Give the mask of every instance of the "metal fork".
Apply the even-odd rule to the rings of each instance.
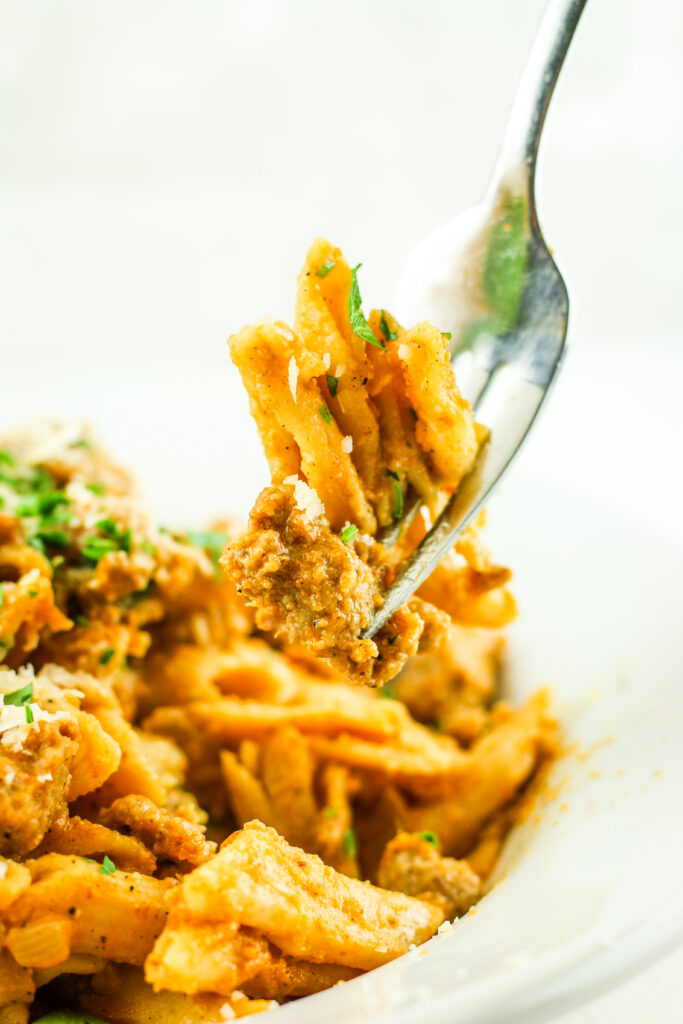
[[[362,635],[371,638],[424,581],[479,512],[521,447],[558,372],[565,348],[569,303],[566,285],[542,236],[535,203],[535,177],[539,144],[548,106],[574,33],[587,0],[549,0],[515,97],[496,168],[483,202],[431,234],[414,249],[399,281],[394,309],[403,324],[427,319],[452,333],[452,355],[460,388],[475,408],[477,419],[490,428],[490,439],[482,449],[472,472],[464,479],[422,542],[405,562],[384,596],[384,603]],[[401,520],[382,535],[384,544],[391,546],[420,507],[420,500],[409,495]]]

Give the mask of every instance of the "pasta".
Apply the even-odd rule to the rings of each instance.
[[[272,482],[258,497],[246,529],[222,521],[203,531],[164,528],[145,507],[129,475],[110,459],[87,429],[75,424],[41,424],[0,439],[0,1024],[25,1024],[47,1009],[76,1009],[112,1024],[207,1024],[252,1014],[352,979],[401,955],[477,903],[532,779],[557,749],[557,728],[542,692],[515,711],[496,698],[503,647],[501,630],[516,614],[507,569],[493,563],[476,523],[410,602],[371,640],[359,638],[399,563],[425,534],[426,518],[418,514],[392,547],[381,540],[411,494],[434,516],[473,465],[486,434],[457,390],[442,333],[426,323],[405,331],[385,309],[362,315],[357,274],[328,242],[313,244],[300,277],[293,329],[271,320],[245,329],[230,340],[269,462]]]

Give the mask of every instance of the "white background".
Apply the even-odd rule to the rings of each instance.
[[[324,233],[358,263],[366,306],[386,304],[405,257],[419,237],[478,199],[493,162],[511,96],[544,0],[211,0],[0,0],[0,105],[4,154],[0,166],[0,431],[35,413],[87,417],[119,456],[144,473],[147,491],[159,508],[184,522],[246,509],[253,486],[265,479],[264,465],[224,343],[229,333],[261,315],[291,316],[295,276],[311,238]],[[549,475],[584,481],[648,513],[658,528],[683,534],[681,467],[683,216],[683,5],[671,0],[590,0],[552,108],[544,144],[541,213],[545,231],[573,290],[571,356],[548,413],[523,458],[542,464]],[[613,1016],[623,1024],[678,1022],[683,994],[683,954],[676,954],[593,1005],[562,1019],[563,1024],[593,1024]]]

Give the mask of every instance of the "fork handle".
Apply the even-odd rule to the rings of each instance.
[[[518,187],[525,187],[529,201],[527,209],[534,210],[534,183],[539,145],[547,111],[566,55],[587,0],[550,0],[545,10],[514,98],[493,180],[492,188],[497,191],[503,182],[517,179]],[[524,180],[519,181],[521,171]]]

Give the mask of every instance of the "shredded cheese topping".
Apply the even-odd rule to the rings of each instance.
[[[324,507],[316,491],[303,481],[297,477],[292,475],[284,479],[283,484],[294,485],[294,499],[296,507],[302,512],[307,520],[311,521],[324,513]]]

